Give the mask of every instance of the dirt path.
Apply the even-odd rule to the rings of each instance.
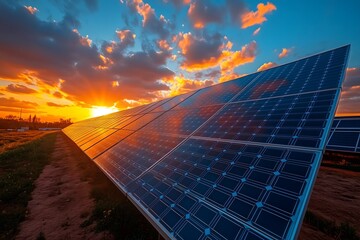
[[[32,198],[28,206],[29,212],[25,220],[20,227],[20,232],[15,239],[37,239],[41,232],[46,239],[103,239],[108,237],[103,233],[93,233],[94,226],[90,226],[83,228],[80,226],[91,212],[94,204],[90,196],[90,186],[86,181],[81,181],[81,177],[76,164],[76,160],[71,154],[71,150],[69,144],[67,143],[63,134],[58,134],[57,137],[51,163],[45,167],[42,173],[36,182],[36,187],[32,194]]]

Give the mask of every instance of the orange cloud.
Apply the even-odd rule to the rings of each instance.
[[[37,91],[33,89],[23,85],[19,84],[9,84],[5,89],[5,90],[13,93],[24,94],[30,94],[37,93]]]
[[[235,51],[231,50],[233,43],[226,37],[222,37],[218,33],[213,36],[206,36],[201,38],[193,36],[191,33],[180,33],[177,38],[179,48],[184,60],[181,64],[181,68],[190,72],[197,71],[220,66],[223,75],[228,74],[233,71],[233,69],[241,65],[254,61],[257,47],[256,42],[254,41],[242,47],[241,50]]]
[[[164,38],[168,36],[170,32],[169,33],[168,26],[168,20],[162,15],[158,18],[155,13],[155,10],[147,3],[145,3],[141,0],[127,0],[126,3],[130,8],[138,13],[138,14],[142,16],[143,20],[142,19],[143,27],[146,29],[152,32],[157,34],[161,37]]]
[[[257,45],[255,41],[252,42],[242,47],[241,50],[233,52],[225,52],[228,57],[224,59],[220,66],[222,71],[227,72],[231,71],[235,68],[241,65],[252,62],[255,60],[255,55],[257,47]]]
[[[228,81],[236,79],[247,75],[248,74],[240,74],[233,72],[229,72],[231,73],[227,73],[221,76],[218,80],[219,83]]]
[[[291,49],[283,48],[281,52],[278,56],[279,58],[283,58],[288,56],[291,51]]]
[[[57,91],[55,91],[52,95],[57,98],[61,98],[60,99],[64,97],[64,96],[61,92]]]
[[[269,2],[266,4],[261,3],[257,5],[257,11],[254,12],[252,11],[247,12],[241,15],[241,26],[243,29],[246,28],[256,25],[261,24],[266,21],[267,21],[267,18],[264,16],[269,13],[270,13],[275,10],[276,10],[276,6],[273,4]]]
[[[165,82],[168,86],[169,84],[170,89],[171,90],[166,93],[166,96],[175,96],[180,94],[185,93],[201,88],[213,85],[214,83],[213,81],[209,80],[202,81],[185,78],[182,74],[180,76],[176,76],[171,78],[166,78],[162,80]]]
[[[259,71],[263,71],[271,68],[276,66],[278,65],[274,62],[268,62],[263,64],[257,69],[258,73]]]
[[[338,108],[336,114],[338,116],[347,116],[356,115],[360,116],[359,106],[360,106],[360,67],[355,67],[351,68],[348,68],[346,72],[345,80],[344,81]]]
[[[47,106],[52,107],[68,107],[69,105],[58,104],[53,102],[47,102],[47,104],[46,102]]]
[[[91,46],[92,42],[91,38],[90,40],[87,34],[85,37],[81,35],[77,29],[73,29],[73,33],[74,32],[78,34],[80,43],[84,46],[92,47]]]
[[[167,41],[168,40],[162,39],[160,40],[158,40],[157,43],[158,46],[161,50],[168,51],[172,50],[172,48]]]
[[[9,108],[17,108],[17,112],[20,108],[29,109],[33,109],[40,105],[34,102],[18,100],[12,97],[8,98],[2,97],[0,97],[0,106],[1,106]]]
[[[34,14],[39,11],[38,10],[36,7],[28,6],[24,6],[28,11],[29,13]]]
[[[223,47],[220,41],[220,38],[214,39],[212,43],[203,38],[199,39],[195,37],[190,33],[184,33],[186,34],[179,33],[179,39],[178,46],[182,55],[186,58],[180,66],[188,71],[196,71],[200,70],[214,67],[218,65],[224,56],[221,51]],[[213,49],[212,52],[205,48],[209,47]],[[211,52],[212,54],[208,53]]]
[[[209,1],[199,0],[195,0],[190,3],[190,8],[189,6],[188,14],[190,21],[192,24],[194,28],[204,28],[207,24],[212,23],[219,23],[223,22],[223,18],[222,11],[219,11],[219,8],[215,5],[214,5]]]
[[[257,28],[253,33],[253,36],[257,35],[259,33],[261,29],[261,27]]]
[[[130,38],[135,39],[136,35],[137,34],[133,34],[130,30],[117,30],[116,33],[117,35],[120,40],[120,41],[124,41],[128,38]]]

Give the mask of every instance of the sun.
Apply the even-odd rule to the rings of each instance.
[[[91,117],[96,117],[101,116],[115,112],[117,112],[119,110],[118,108],[114,106],[110,107],[100,106],[92,106],[91,113]]]

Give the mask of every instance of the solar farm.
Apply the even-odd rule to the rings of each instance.
[[[334,118],[343,82],[350,46],[348,45],[226,82],[149,104],[72,124],[63,131],[105,174],[145,217],[165,239],[297,239],[325,149],[355,153],[360,151],[360,118]]]

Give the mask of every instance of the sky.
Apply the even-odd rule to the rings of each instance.
[[[35,115],[43,121],[54,121],[60,118],[70,118],[77,121],[102,114],[133,107],[236,78],[351,43],[350,54],[342,93],[337,112],[337,116],[360,115],[360,13],[360,0],[339,1],[335,0],[299,1],[281,0],[263,1],[221,0],[108,0],[104,1],[96,0],[1,0],[0,8],[0,118],[12,114],[27,119],[30,114]]]

